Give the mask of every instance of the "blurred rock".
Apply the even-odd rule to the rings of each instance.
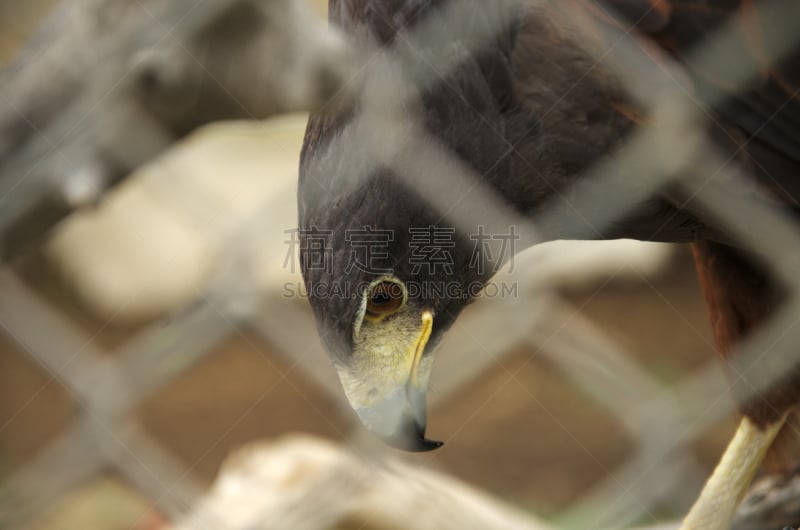
[[[229,275],[255,295],[268,291],[280,292],[282,282],[293,280],[290,263],[284,266],[290,248],[286,231],[296,226],[295,193],[298,157],[305,124],[305,115],[291,115],[260,123],[234,123],[205,128],[115,189],[96,209],[79,211],[58,226],[43,251],[91,311],[104,321],[113,317],[116,324],[135,323],[167,313],[199,297],[219,275]]]
[[[674,253],[675,246],[670,244],[645,242],[633,240],[591,241],[563,241],[559,240],[538,245],[527,250],[515,258],[514,267],[530,272],[530,280],[533,285],[542,288],[566,287],[575,289],[586,288],[610,278],[630,279],[635,282],[658,275],[669,264],[669,259]]]

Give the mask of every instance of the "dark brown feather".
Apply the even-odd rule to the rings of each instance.
[[[636,29],[645,32],[686,64],[700,90],[721,90],[729,95],[729,101],[718,109],[720,117],[800,164],[800,49],[779,62],[775,57],[778,44],[773,42],[770,29],[764,25],[763,3],[756,0],[696,0],[690,1],[658,0],[613,0],[608,3],[617,8]],[[734,17],[738,17],[735,25],[737,37],[730,51],[738,67],[746,66],[759,74],[746,91],[735,90],[728,77],[725,63],[713,71],[698,69],[689,58],[692,51],[712,38],[715,32]]]
[[[728,149],[747,167],[763,191],[800,213],[800,54],[797,50],[781,61],[774,60],[775,43],[770,42],[770,30],[763,25],[762,2],[751,0],[698,0],[682,2],[659,0],[659,4],[668,4],[668,21],[656,29],[639,23],[637,29],[647,32],[666,49],[685,64],[696,86],[698,97],[711,90],[727,93],[727,101],[713,109],[720,124],[719,131],[734,139]],[[727,365],[737,344],[767,319],[782,302],[783,291],[754,259],[741,250],[712,241],[692,243],[695,262],[707,305],[717,347]],[[736,43],[731,50],[732,55],[759,74],[745,90],[734,90],[726,78],[724,65],[715,71],[699,70],[688,58],[696,46],[706,43],[711,35],[733,16],[738,16]],[[800,369],[787,374],[769,390],[740,401],[742,412],[761,426],[776,420],[800,402]],[[800,455],[800,441],[792,415],[768,454],[765,465],[773,473],[794,468]],[[641,12],[656,1],[634,0],[624,4],[638,4]],[[632,22],[642,15],[619,9]],[[747,374],[733,374],[745,379]]]

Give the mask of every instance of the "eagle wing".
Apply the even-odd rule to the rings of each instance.
[[[614,20],[592,0],[580,0],[597,16],[624,29],[646,34],[682,63],[695,84],[698,99],[709,93],[724,94],[723,100],[713,105],[714,112],[723,125],[736,127],[743,135],[740,145],[749,157],[754,174],[777,194],[795,205],[800,201],[800,88],[800,43],[795,43],[790,52],[779,58],[779,50],[783,45],[767,23],[767,2],[760,1],[702,0],[608,0],[604,3],[620,15]],[[729,48],[731,62],[710,68],[695,63],[693,52],[708,42],[729,20],[732,24],[734,38]],[[730,65],[757,73],[745,88],[739,87],[730,81]],[[785,2],[781,5],[787,21],[800,20],[800,10],[797,3]],[[780,3],[770,2],[773,7]]]

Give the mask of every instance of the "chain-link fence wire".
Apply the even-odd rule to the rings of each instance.
[[[353,188],[378,167],[388,167],[427,198],[450,225],[472,231],[478,210],[488,233],[519,226],[523,247],[545,240],[554,227],[568,226],[577,237],[594,237],[669,184],[683,191],[697,211],[713,213],[741,245],[766,256],[764,263],[789,290],[788,302],[741,347],[739,367],[749,367],[748,378],[730,381],[713,362],[668,388],[640,366],[620,346],[580,316],[554,292],[532,283],[520,266],[507,279],[519,284],[519,300],[484,300],[477,327],[451,338],[469,361],[450,368],[434,400],[443,400],[483,371],[499,366],[507,372],[506,384],[516,383],[516,373],[503,368],[502,356],[522,340],[534,345],[595,401],[608,410],[636,442],[636,452],[557,519],[567,527],[623,527],[653,516],[652,511],[684,484],[700,481],[689,444],[723,416],[736,413],[723,398],[733,391],[746,396],[766,388],[795,364],[797,314],[796,285],[797,231],[776,206],[736,192],[733,184],[747,178],[705,135],[709,106],[721,101],[726,94],[705,94],[701,104],[687,88],[681,67],[644,44],[632,32],[602,25],[604,47],[580,36],[592,32],[575,30],[598,69],[613,66],[648,118],[617,152],[591,169],[569,192],[531,220],[507,209],[495,192],[473,171],[412,120],[420,92],[447,79],[469,52],[479,51],[507,25],[518,8],[546,9],[550,16],[565,17],[559,24],[579,24],[581,19],[571,11],[577,4],[563,6],[518,0],[480,7],[469,1],[447,3],[405,32],[390,47],[360,46],[359,68],[339,98],[360,97],[358,115],[332,140],[311,175],[322,175],[345,164]],[[261,300],[249,294],[238,264],[247,258],[269,212],[265,210],[235,229],[225,254],[230,258],[206,293],[197,293],[197,302],[173,317],[174,336],[166,337],[158,324],[150,326],[109,356],[8,271],[1,279],[0,323],[9,335],[80,402],[83,416],[6,484],[6,516],[27,518],[72,487],[104,469],[112,468],[152,498],[155,505],[175,520],[191,511],[201,492],[187,470],[136,424],[131,413],[138,403],[204,357],[224,337],[249,327],[289,359],[290,371],[300,370],[342,403],[338,384],[318,345],[306,312],[294,302]],[[735,56],[734,40],[742,20],[733,20],[694,51],[690,60],[697,68],[723,72],[729,85],[743,86],[759,73]],[[797,44],[798,5],[785,2],[764,2],[764,26],[773,30],[774,61]],[[334,472],[313,497],[317,528],[335,524],[348,495]],[[352,446],[381,464],[387,455],[380,445],[356,431]],[[183,21],[199,8],[177,4],[161,19]],[[11,197],[27,186],[25,176],[8,189],[3,194]],[[69,131],[84,116],[64,116],[62,127]],[[482,24],[470,23],[478,12],[483,14]],[[308,329],[305,333],[284,333],[288,329]],[[464,190],[455,200],[451,190]],[[703,175],[701,182],[685,175]],[[757,363],[769,354],[770,363]]]

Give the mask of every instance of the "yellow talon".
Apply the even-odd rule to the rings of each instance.
[[[682,523],[680,530],[726,530],[730,528],[737,508],[747,490],[767,451],[786,420],[786,416],[763,429],[754,424],[749,418],[744,417],[713,473],[706,483],[699,497]]]

